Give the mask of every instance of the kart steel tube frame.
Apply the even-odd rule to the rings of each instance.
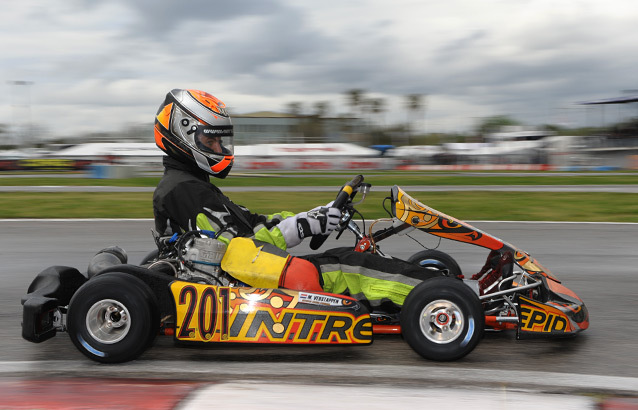
[[[493,297],[498,296],[506,295],[510,293],[515,293],[520,291],[534,288],[539,286],[542,284],[539,280],[538,282],[531,284],[520,286],[510,289],[499,291],[478,297],[481,301],[489,299]]]

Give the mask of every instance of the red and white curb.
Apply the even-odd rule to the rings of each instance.
[[[58,379],[22,380],[0,380],[0,409],[157,409],[178,409],[183,410],[217,408],[274,410],[289,409],[355,409],[424,408],[451,409],[464,408],[492,410],[496,408],[508,408],[524,410],[541,408],[570,410],[593,409],[638,409],[638,397],[628,398],[597,398],[593,396],[552,394],[521,391],[507,388],[493,389],[396,387],[373,385],[338,385],[280,384],[236,381],[219,383],[199,382],[175,382],[135,379],[62,378]]]
[[[223,408],[272,410],[279,409],[361,409],[372,410],[432,408],[441,409],[461,409],[492,410],[502,408],[508,408],[521,410],[545,408],[550,409],[596,409],[596,403],[591,399],[584,397],[556,395],[544,395],[516,392],[505,390],[501,391],[429,388],[413,388],[378,386],[287,385],[258,383],[259,384],[226,384],[212,385],[195,392],[182,403],[179,409],[203,409],[215,403]]]
[[[204,408],[263,409],[309,409],[350,408],[354,409],[423,408],[450,409],[462,408],[481,409],[509,408],[518,409],[554,408],[571,409],[638,410],[638,378],[549,372],[439,367],[435,366],[363,365],[294,362],[276,363],[271,362],[149,361],[142,360],[116,365],[100,365],[86,360],[72,361],[0,361],[0,409],[199,409]]]
[[[0,380],[0,409],[116,409],[176,409],[181,402],[203,384],[199,383],[133,380],[129,379],[65,378],[53,379],[21,380]]]

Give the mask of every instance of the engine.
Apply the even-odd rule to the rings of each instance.
[[[212,238],[195,238],[187,242],[181,252],[183,256],[182,267],[181,271],[177,275],[178,279],[195,282],[222,285],[226,286],[229,282],[220,267],[227,245],[219,240]]]
[[[223,242],[215,238],[214,232],[196,230],[187,232],[181,235],[176,234],[170,237],[160,237],[153,232],[154,238],[158,248],[158,254],[153,258],[146,261],[149,269],[157,269],[172,275],[178,279],[191,282],[224,286],[233,286],[238,282],[221,269],[221,261],[226,251],[227,245]]]

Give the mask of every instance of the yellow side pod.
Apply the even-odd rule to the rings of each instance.
[[[227,272],[236,279],[241,281],[253,287],[264,288],[278,288],[281,275],[291,257],[289,254],[273,245],[247,238],[241,237],[236,237],[231,240],[224,256],[221,262],[222,269]]]

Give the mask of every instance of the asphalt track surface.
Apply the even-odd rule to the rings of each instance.
[[[277,391],[293,399],[295,388],[286,389],[282,386],[302,386],[320,395],[326,386],[342,389],[348,385],[361,389],[370,384],[408,399],[404,404],[420,403],[417,396],[428,390],[429,404],[439,395],[442,403],[458,403],[459,388],[463,388],[460,398],[483,397],[485,406],[511,404],[517,394],[530,394],[527,400],[542,402],[543,398],[573,397],[576,404],[562,403],[562,408],[584,408],[578,400],[599,395],[638,396],[638,325],[636,320],[638,284],[638,224],[473,222],[478,227],[531,253],[583,299],[589,309],[591,327],[574,338],[563,340],[516,340],[513,332],[488,333],[474,351],[464,359],[449,363],[430,362],[421,358],[398,336],[376,336],[373,345],[364,347],[264,346],[219,345],[202,348],[176,347],[170,337],[159,336],[153,347],[134,362],[120,365],[99,365],[85,358],[73,346],[66,333],[40,344],[33,344],[21,339],[21,298],[35,274],[51,265],[74,266],[84,272],[91,256],[104,247],[117,244],[128,252],[130,262],[137,263],[153,246],[150,233],[152,220],[0,220],[2,263],[0,267],[1,322],[0,331],[0,392],[11,391],[15,380],[51,380],[62,377],[102,380],[172,380],[214,383],[217,389],[213,394],[220,397],[242,386],[246,395]],[[467,277],[479,270],[488,254],[485,249],[435,238],[424,234],[414,236],[425,246],[453,253]],[[394,237],[381,244],[383,250],[397,257],[405,258],[423,248],[409,237]],[[331,238],[324,247],[353,245],[353,237],[347,232],[338,243]],[[291,252],[300,255],[311,251],[304,244]],[[502,401],[503,394],[509,392],[508,401]],[[525,400],[523,396],[518,403],[523,409]],[[548,401],[548,407],[560,404]]]

